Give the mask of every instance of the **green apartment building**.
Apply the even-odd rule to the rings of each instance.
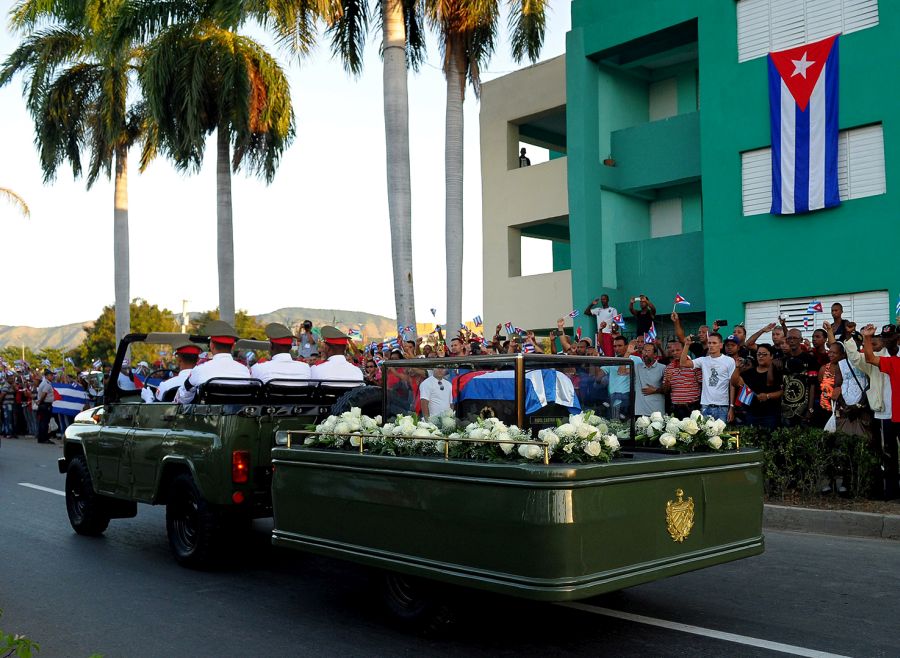
[[[530,169],[565,166],[567,193],[566,215],[502,220],[521,233],[552,240],[555,272],[540,276],[571,275],[571,305],[580,309],[603,292],[626,314],[628,299],[642,293],[651,297],[664,317],[670,313],[676,291],[689,300],[693,323],[721,318],[732,324],[743,320],[751,332],[784,313],[790,325],[802,327],[805,316],[820,326],[832,301],[843,302],[847,319],[881,324],[892,319],[900,287],[900,194],[896,178],[900,164],[900,72],[896,47],[900,40],[900,2],[879,0],[573,0],[565,63],[565,102],[526,116],[508,118],[507,152],[528,143],[549,148],[554,159]],[[766,53],[816,41],[841,32],[839,80],[839,207],[789,216],[771,215],[771,148]],[[493,322],[489,304],[515,276],[514,258],[510,257],[509,279],[485,272],[485,316]],[[485,224],[498,221],[488,188],[484,190]],[[808,316],[805,308],[813,298],[825,303],[825,315]],[[491,93],[485,93],[482,112],[490,112]],[[496,248],[485,233],[485,256]],[[532,326],[550,326],[536,318]],[[578,318],[587,329],[591,320]]]

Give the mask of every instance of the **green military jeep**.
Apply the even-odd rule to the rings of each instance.
[[[144,343],[167,346],[184,337],[181,333],[130,334],[122,340],[104,392],[103,405],[81,413],[66,431],[63,456],[59,461],[60,472],[66,475],[66,504],[71,525],[78,534],[97,535],[104,533],[111,519],[135,517],[138,503],[166,506],[167,533],[172,553],[181,565],[203,568],[216,561],[235,534],[248,526],[251,519],[271,516],[271,451],[276,431],[300,429],[335,410],[345,411],[373,392],[364,386],[350,391],[339,383],[311,382],[213,379],[200,387],[194,403],[143,402],[140,387],[151,386],[169,373],[163,370],[150,373],[141,383],[122,373],[122,365],[131,344]],[[235,347],[239,350],[268,350],[269,342],[241,339]],[[205,347],[209,337],[193,335],[189,339]]]

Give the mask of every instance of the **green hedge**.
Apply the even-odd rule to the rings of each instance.
[[[863,437],[829,433],[813,428],[783,428],[770,432],[756,428],[742,428],[740,432],[741,444],[762,449],[765,454],[764,474],[766,491],[769,496],[784,496],[791,493],[809,496],[819,494],[822,487],[837,478],[843,478],[843,484],[852,498],[869,496],[873,488],[873,477],[879,463],[869,448],[867,439]]]

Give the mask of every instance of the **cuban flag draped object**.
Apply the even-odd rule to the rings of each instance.
[[[554,402],[565,407],[572,413],[578,413],[581,409],[574,385],[566,375],[553,369],[540,369],[526,372],[526,391],[525,408],[526,414],[532,414],[549,404]],[[452,382],[453,403],[469,399],[480,400],[515,400],[515,371],[472,371],[456,376]]]
[[[840,205],[838,182],[838,35],[783,51],[768,53],[768,68],[772,153],[772,214],[781,215],[802,213]]]
[[[54,390],[54,401],[52,407],[52,413],[56,413],[68,416],[74,416],[82,411],[87,401],[87,393],[82,387],[76,384],[53,383],[52,386]]]

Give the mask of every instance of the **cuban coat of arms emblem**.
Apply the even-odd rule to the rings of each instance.
[[[692,496],[685,500],[683,490],[679,488],[675,491],[676,501],[669,500],[666,504],[666,516],[667,530],[674,541],[679,542],[683,542],[689,535],[693,526],[694,518],[694,502]]]

